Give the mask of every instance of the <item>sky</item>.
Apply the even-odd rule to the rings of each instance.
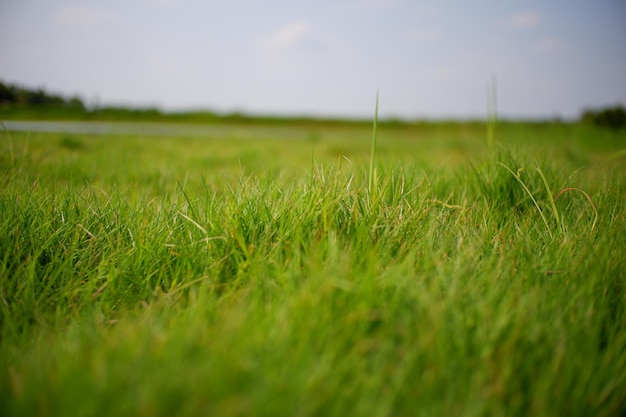
[[[502,118],[576,118],[582,110],[626,103],[626,0],[483,1],[345,0],[0,0],[0,81],[66,95],[78,95],[90,106],[119,105],[138,107],[155,106],[167,111],[202,109],[224,112],[349,117],[373,117],[377,90],[380,95],[379,116],[402,118],[484,118],[487,112],[487,90],[493,79],[497,80],[497,110]]]

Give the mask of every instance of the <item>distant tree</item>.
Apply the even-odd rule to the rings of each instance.
[[[592,124],[601,127],[608,128],[614,130],[618,130],[626,128],[626,111],[622,105],[615,106],[597,110],[593,109],[588,109],[583,112],[581,119],[583,122]]]
[[[46,94],[42,89],[39,89],[35,90],[28,90],[25,95],[26,97],[26,102],[29,104],[36,104],[34,105],[46,104],[47,98]]]
[[[73,109],[85,110],[86,108],[82,100],[78,97],[72,97],[67,103],[67,105]]]
[[[77,97],[67,99],[60,95],[47,93],[43,88],[33,89],[24,88],[16,85],[11,85],[0,81],[0,103],[12,105],[31,105],[63,106],[70,107],[74,109],[84,109],[85,107],[81,99]]]
[[[17,95],[15,87],[5,84],[4,83],[0,81],[0,104],[5,103],[15,103],[17,99]]]

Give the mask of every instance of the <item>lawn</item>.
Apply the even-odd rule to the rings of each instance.
[[[626,413],[626,134],[573,123],[500,123],[495,131],[496,146],[488,146],[485,124],[458,122],[379,127],[374,172],[370,163],[372,129],[364,126],[277,126],[275,137],[256,138],[254,126],[245,125],[245,135],[225,131],[224,138],[109,136],[0,132],[0,416],[198,416],[445,416],[524,415],[611,416]]]

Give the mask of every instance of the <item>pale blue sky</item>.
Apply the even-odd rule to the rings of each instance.
[[[498,113],[511,117],[577,117],[583,108],[626,103],[626,0],[476,1],[343,0],[291,1],[281,0],[0,0],[0,80],[30,87],[43,87],[53,92],[80,95],[87,103],[157,106],[169,110],[197,108],[230,111],[371,117],[377,88],[380,92],[380,115],[409,118],[484,117],[486,110],[486,88],[494,73],[498,79]]]

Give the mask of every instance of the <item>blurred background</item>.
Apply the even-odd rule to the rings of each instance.
[[[153,107],[166,111],[205,110],[251,114],[362,118],[372,117],[376,92],[380,91],[380,117],[407,119],[485,119],[487,87],[497,78],[499,116],[513,119],[578,118],[584,109],[626,104],[626,4],[623,0],[583,1],[579,0],[529,1],[476,1],[343,0],[335,1],[165,0],[5,0],[0,3],[0,82],[40,89],[82,100],[89,109],[101,106]]]

